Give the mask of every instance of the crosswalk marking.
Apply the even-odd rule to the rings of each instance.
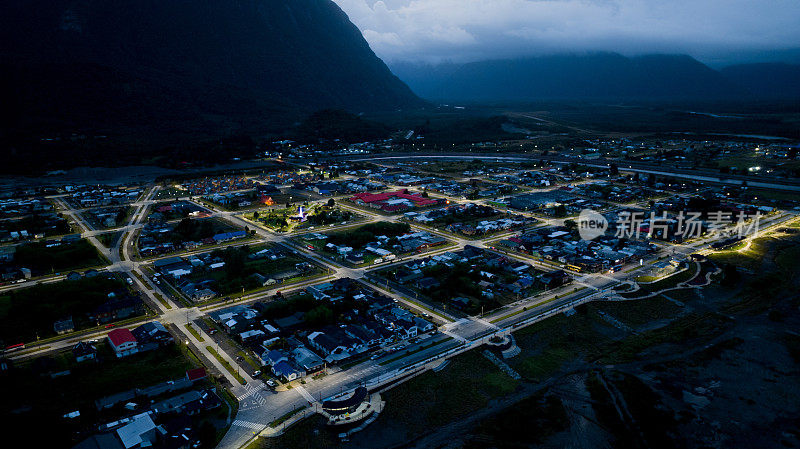
[[[266,399],[261,395],[260,387],[247,383],[245,387],[246,392],[236,397],[236,399],[240,402],[250,397],[251,397],[260,405],[264,405]]]
[[[305,388],[300,385],[296,387],[296,390],[308,401],[312,403],[316,402],[316,399],[312,396],[310,394]]]
[[[253,395],[254,393],[254,391],[248,389],[247,392],[236,397],[238,401],[241,401]]]
[[[266,403],[266,399],[262,396],[260,384],[258,386],[251,384],[247,384],[246,386],[250,391],[251,389],[253,399],[260,405],[264,405]]]
[[[263,429],[266,425],[240,420],[235,420],[231,425],[248,428],[252,430],[259,430]]]

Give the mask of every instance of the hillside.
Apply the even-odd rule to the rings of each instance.
[[[728,80],[745,89],[754,96],[765,99],[800,99],[800,65],[779,63],[759,63],[757,64],[742,64],[724,68],[720,71]]]
[[[366,41],[341,9],[329,0],[169,0],[10,0],[0,3],[0,71],[2,78],[2,112],[7,134],[69,132],[182,134],[202,133],[210,135],[253,130],[260,132],[284,127],[310,112],[325,108],[339,108],[355,112],[412,108],[423,104],[370,49]]]
[[[515,101],[560,100],[666,100],[721,99],[744,93],[740,87],[731,82],[718,72],[686,55],[652,55],[629,58],[615,53],[594,53],[579,55],[558,55],[509,60],[482,61],[458,65],[452,64],[429,66],[410,64],[395,64],[392,68],[418,95],[428,99],[459,101]]]

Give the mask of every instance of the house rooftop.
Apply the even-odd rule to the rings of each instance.
[[[119,346],[125,343],[137,341],[132,332],[127,329],[122,328],[120,329],[115,329],[108,333],[108,339],[112,342],[114,346]]]
[[[132,418],[132,421],[116,431],[123,445],[127,449],[137,447],[141,447],[146,440],[143,436],[144,435],[155,430],[156,428],[155,424],[148,413],[143,413]]]

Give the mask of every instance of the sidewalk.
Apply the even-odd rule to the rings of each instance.
[[[183,336],[182,344],[188,342],[192,345],[192,349],[198,353],[203,355],[230,383],[232,392],[238,387],[242,385],[236,377],[228,371],[226,367],[220,363],[216,356],[206,349],[207,345],[214,347],[216,345],[208,334],[203,336],[207,343],[201,342],[194,337],[191,333],[185,332],[176,323],[176,327]],[[220,349],[216,352],[233,367],[237,366],[236,362],[228,356],[228,354],[224,351]],[[246,372],[240,370],[239,375],[245,379],[246,383],[254,382],[254,379]],[[204,332],[196,326],[197,331],[201,333]]]

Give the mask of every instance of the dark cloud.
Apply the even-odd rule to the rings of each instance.
[[[661,52],[689,53],[701,59],[718,60],[730,54],[755,53],[800,47],[800,0],[346,0],[334,0],[360,29],[377,54],[387,60],[437,61],[444,60],[460,61],[570,51],[614,51],[630,54]]]

